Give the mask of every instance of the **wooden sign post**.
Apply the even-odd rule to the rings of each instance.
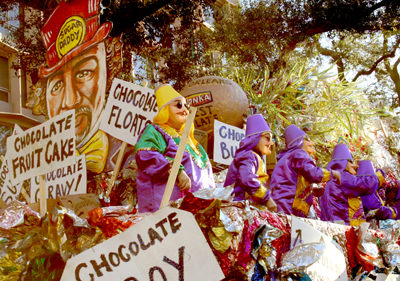
[[[117,160],[112,176],[110,180],[106,194],[106,197],[108,197],[111,192],[116,180],[118,174],[122,163],[123,157],[125,154],[126,149],[127,147],[127,143],[124,141],[121,146],[118,156]]]
[[[166,206],[169,202],[176,179],[177,175],[182,159],[184,151],[186,147],[187,142],[194,119],[196,114],[197,109],[194,107],[190,107],[190,113],[186,121],[185,125],[180,141],[176,155],[173,163],[164,193],[160,206],[160,208]]]
[[[47,190],[46,186],[45,175],[40,175],[39,185],[40,185],[39,193],[40,195],[39,208],[41,217],[44,217],[45,213],[46,215],[47,207]]]

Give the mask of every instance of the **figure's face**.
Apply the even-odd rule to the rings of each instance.
[[[107,72],[106,67],[106,56],[104,43],[100,43],[86,50],[68,62],[52,75],[48,78],[46,95],[49,114],[51,118],[71,109],[75,109],[75,127],[76,143],[80,144],[83,139],[91,132],[100,116],[102,111],[105,97]]]
[[[186,121],[189,113],[188,106],[184,97],[179,97],[172,102],[170,103],[169,110],[169,119],[167,124],[171,126],[173,128],[177,130],[179,130]]]
[[[312,141],[311,140],[308,135],[304,135],[303,138],[303,147],[302,147],[309,155],[313,155],[315,154],[315,150],[314,146],[316,144]]]
[[[269,155],[271,154],[273,142],[272,137],[272,133],[270,132],[266,132],[262,133],[261,137],[257,146],[257,150],[263,155]]]
[[[347,165],[345,170],[350,173],[350,174],[355,175],[357,174],[358,166],[358,165],[351,163],[353,162],[348,161]]]

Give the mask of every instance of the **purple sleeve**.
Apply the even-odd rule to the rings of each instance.
[[[307,152],[301,149],[295,152],[292,162],[292,168],[297,172],[303,176],[309,183],[319,183],[321,182],[323,177],[323,173],[322,169],[316,166],[314,162],[307,153]]]
[[[170,162],[166,159],[164,155],[160,154],[158,151],[146,150],[139,150],[136,155],[136,159],[138,167],[143,173],[150,177],[154,176],[166,178],[169,176],[169,171],[171,167]]]
[[[386,200],[386,185],[383,185],[379,187],[377,192],[378,192],[379,197],[385,202]]]
[[[397,216],[397,211],[394,207],[393,209],[389,207],[385,206],[381,206],[377,212],[376,215],[376,219],[381,220],[392,219],[394,215]]]
[[[375,192],[379,186],[379,180],[376,175],[362,176],[356,176],[349,173],[344,170],[341,174],[341,187],[342,191],[345,195],[355,197],[369,195]]]
[[[238,170],[239,174],[239,179],[240,185],[243,190],[250,195],[253,195],[260,189],[261,185],[260,181],[256,178],[258,178],[257,172],[258,166],[257,160],[253,152],[249,151],[245,156],[241,157],[238,162],[239,164]],[[266,186],[266,192],[264,197],[261,201],[263,204],[269,200],[271,194],[268,188]]]

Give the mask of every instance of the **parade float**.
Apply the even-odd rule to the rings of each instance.
[[[321,166],[326,165],[336,143],[346,142],[357,160],[371,159],[376,167],[390,167],[386,181],[397,181],[399,177],[398,116],[381,105],[372,105],[356,85],[340,83],[325,72],[297,67],[277,74],[274,79],[251,72],[233,77],[201,77],[188,83],[181,93],[198,112],[190,115],[198,130],[199,142],[206,144],[209,157],[213,160],[215,188],[189,193],[179,200],[170,201],[167,192],[165,204],[156,213],[137,213],[136,182],[137,168],[133,148],[142,130],[158,112],[154,90],[115,78],[120,68],[122,46],[118,38],[110,38],[111,23],[98,23],[98,1],[72,1],[60,3],[41,31],[47,50],[47,63],[40,68],[40,81],[33,87],[29,105],[35,114],[44,114],[49,121],[23,132],[18,126],[7,140],[7,153],[2,160],[0,188],[0,280],[137,280],[397,280],[400,266],[400,225],[397,220],[372,221],[354,227],[270,212],[263,206],[247,200],[239,202],[232,201],[232,187],[223,187],[226,171],[244,134],[247,116],[256,112],[262,114],[273,130],[277,152],[283,148],[283,129],[291,123],[305,129],[317,144],[316,162]],[[83,89],[80,80],[71,81],[73,90],[66,91],[58,76],[84,64],[77,77],[88,79]],[[395,185],[397,189],[386,189],[386,203],[392,207],[396,202],[399,185]],[[64,102],[60,99],[77,99],[68,106],[58,106]],[[171,172],[172,183],[177,175]]]

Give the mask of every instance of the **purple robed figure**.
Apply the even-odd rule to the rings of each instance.
[[[369,195],[361,196],[362,201],[365,213],[366,214],[371,211],[376,213],[372,216],[378,220],[395,219],[397,216],[397,209],[386,206],[384,201],[378,193],[378,190],[373,193]],[[360,162],[358,171],[357,172],[357,176],[368,175],[375,175],[374,167],[370,160],[365,160]],[[377,186],[376,189],[379,189],[380,182],[376,182]],[[384,176],[385,174],[382,169],[378,169]]]
[[[380,180],[376,174],[371,175],[357,176],[355,170],[357,166],[351,163],[353,159],[349,150],[346,144],[339,144],[335,146],[332,156],[332,158],[327,167],[339,171],[341,175],[341,180],[332,180],[328,182],[325,188],[325,191],[320,201],[321,211],[321,216],[322,220],[332,222],[343,223],[347,225],[356,226],[360,225],[365,219],[362,202],[360,196],[372,194],[376,191],[379,186]],[[383,175],[379,171],[379,174],[383,179]]]
[[[264,163],[262,159],[262,155],[267,155],[271,153],[271,147],[273,144],[271,130],[261,114],[251,115],[247,120],[246,136],[240,143],[239,148],[237,150],[233,161],[229,167],[226,179],[224,186],[228,186],[234,184],[234,201],[241,201],[247,199],[252,200],[260,204],[265,205],[269,208],[275,211],[276,206],[270,198],[271,194],[267,184],[268,178],[266,172]]]
[[[187,106],[184,98],[169,85],[162,85],[156,91],[157,104],[160,111],[153,121],[153,124],[148,124],[141,134],[135,147],[136,151],[136,159],[138,168],[137,183],[137,194],[139,209],[139,213],[148,212],[154,212],[158,210],[163,196],[168,179],[181,137],[181,132],[187,118],[188,112]],[[203,148],[194,138],[193,130],[195,128],[192,126],[180,166],[177,179],[171,195],[170,200],[176,200],[183,196],[186,192],[194,192],[204,188],[214,188],[215,184],[213,179],[212,168],[208,158],[207,154]]]
[[[314,143],[308,139],[308,135],[295,125],[290,125],[284,130],[286,147],[278,156],[278,161],[273,172],[270,185],[272,192],[272,199],[276,202],[278,212],[286,214],[293,214],[302,217],[307,217],[310,208],[313,200],[312,188],[311,183],[318,183],[329,180],[330,176],[330,171],[316,166],[314,162],[308,155],[316,151],[312,147]]]

